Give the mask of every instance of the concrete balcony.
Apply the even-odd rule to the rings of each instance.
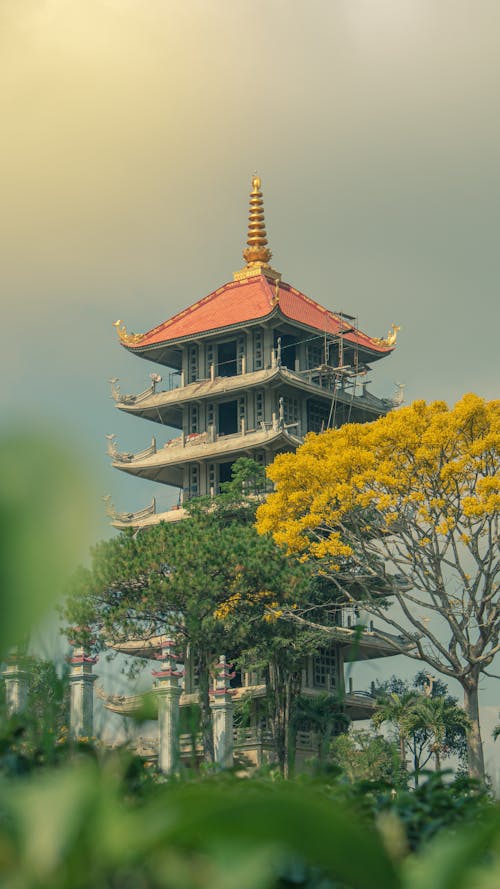
[[[350,405],[376,417],[399,405],[402,399],[401,390],[392,398],[379,398],[367,390],[367,383],[361,383],[356,375],[328,367],[297,371],[276,364],[268,368],[251,372],[243,372],[232,377],[213,377],[186,384],[182,376],[177,376],[167,389],[159,390],[156,382],[138,395],[124,395],[118,389],[116,380],[111,381],[113,398],[119,410],[176,428],[182,428],[182,405],[189,403],[212,399],[216,400],[231,394],[237,395],[258,387],[286,385],[317,398],[331,400],[334,394],[338,402]]]
[[[155,438],[149,447],[138,453],[120,453],[114,436],[108,436],[108,452],[114,467],[130,474],[182,488],[183,480],[183,468],[186,463],[207,461],[226,462],[243,455],[251,456],[255,450],[267,450],[271,456],[277,451],[283,449],[295,450],[302,442],[302,438],[295,434],[283,424],[277,421],[270,425],[262,424],[261,428],[246,431],[243,424],[240,433],[226,435],[216,434],[212,427],[209,432],[182,435],[168,442],[162,447],[158,447]]]
[[[133,512],[117,512],[111,502],[109,497],[104,498],[107,503],[106,509],[106,513],[110,519],[110,524],[117,529],[122,530],[129,528],[144,528],[164,522],[170,523],[179,521],[187,517],[188,514],[185,508],[180,504],[163,511],[157,511],[156,498],[153,498],[152,504],[144,509]]]

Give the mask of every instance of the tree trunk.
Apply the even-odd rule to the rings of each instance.
[[[439,772],[441,769],[440,752],[439,747],[436,746],[435,751],[434,749],[435,761],[435,770]]]
[[[283,777],[288,778],[294,770],[295,760],[295,733],[291,725],[291,717],[295,701],[300,692],[301,682],[301,675],[299,671],[293,672],[287,667],[279,663],[278,659],[274,658],[268,665],[268,687],[271,693],[272,707],[270,718],[277,759],[280,772]]]
[[[296,752],[291,750],[291,730],[290,721],[292,697],[292,679],[288,673],[284,683],[284,753],[283,774],[285,778],[289,778],[294,769],[294,754]]]
[[[476,670],[466,681],[462,683],[464,691],[464,707],[470,723],[467,733],[468,772],[470,777],[484,782],[485,777],[484,758],[480,727],[478,694],[479,674]]]
[[[402,769],[405,771],[407,770],[406,756],[405,747],[405,736],[401,731],[399,734],[399,750]]]
[[[288,684],[284,678],[281,666],[277,660],[273,660],[269,666],[270,683],[273,693],[273,712],[272,716],[273,732],[277,759],[280,772],[283,777],[288,777],[289,766],[288,759]]]

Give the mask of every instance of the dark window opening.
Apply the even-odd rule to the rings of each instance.
[[[293,370],[295,369],[296,353],[296,346],[297,340],[294,336],[286,334],[279,334],[279,332],[275,332],[274,337],[274,346],[275,350],[278,350],[278,338],[280,341],[281,365]]]
[[[230,679],[230,688],[240,688],[243,686],[242,671],[237,669],[232,671],[234,674],[233,678]]]
[[[232,469],[234,464],[234,460],[229,462],[219,464],[219,485],[232,480]]]
[[[218,345],[218,365],[217,374],[221,377],[229,377],[237,375],[237,341],[231,341],[229,342],[225,342]]]
[[[312,369],[317,368],[325,363],[325,352],[324,343],[319,339],[314,339],[313,341],[307,344],[307,368]]]
[[[238,430],[238,404],[237,400],[225,402],[218,406],[218,430],[219,434],[227,435],[236,433]]]
[[[327,428],[330,411],[330,406],[327,404],[309,399],[307,407],[307,431],[318,433]]]

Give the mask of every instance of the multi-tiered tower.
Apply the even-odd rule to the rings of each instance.
[[[169,385],[161,388],[162,376],[153,372],[151,388],[137,395],[122,395],[115,379],[111,385],[118,410],[155,422],[161,437],[161,426],[178,429],[178,436],[166,441],[156,439],[140,454],[120,453],[113,435],[108,438],[113,465],[124,472],[179,489],[177,507],[157,512],[155,503],[138,513],[120,513],[109,507],[114,526],[140,528],[163,521],[175,521],[187,515],[182,505],[188,498],[219,493],[221,483],[230,479],[233,462],[245,455],[267,466],[279,452],[297,449],[306,434],[352,422],[366,422],[384,414],[401,399],[381,399],[368,392],[366,379],[371,364],[389,354],[395,345],[397,329],[394,325],[386,339],[373,338],[360,331],[353,316],[328,310],[287,283],[269,264],[271,257],[266,234],[260,178],[252,179],[247,247],[242,253],[247,264],[233,275],[233,280],[145,334],[129,334],[120,320],[115,323],[121,343],[131,353],[169,369]],[[343,662],[390,656],[402,650],[401,639],[394,648],[387,633],[382,641],[368,624],[360,632],[360,616],[350,608],[339,612],[332,644],[304,663],[302,689],[307,694],[330,692],[342,697],[344,712],[352,719],[369,718],[375,702],[369,693],[354,691],[351,678],[346,689]],[[273,755],[271,742],[257,719],[243,734],[235,734],[235,748],[258,763]],[[166,638],[158,637],[149,641],[131,640],[114,646],[122,652],[147,659],[161,657]],[[266,693],[259,677],[243,673],[230,679],[235,700],[245,693],[257,699]],[[108,708],[127,716],[140,706],[140,698],[104,695]],[[180,693],[180,706],[195,703],[198,690],[188,663]],[[314,741],[305,736],[296,743],[304,755],[314,752]]]
[[[252,178],[247,248],[242,252],[247,264],[233,275],[233,280],[145,334],[129,334],[119,320],[116,324],[121,343],[131,353],[168,368],[169,386],[160,386],[161,376],[153,372],[151,388],[137,395],[122,395],[115,380],[111,385],[118,410],[179,430],[177,436],[165,442],[154,436],[151,445],[138,454],[120,453],[114,436],[110,436],[108,449],[115,467],[130,474],[179,489],[178,508],[158,513],[154,504],[137,513],[120,514],[109,508],[115,527],[140,526],[183,518],[182,504],[187,498],[218,493],[221,483],[230,479],[233,462],[240,456],[249,456],[267,466],[278,452],[296,449],[306,434],[348,422],[365,422],[387,412],[395,401],[378,398],[367,391],[366,375],[371,364],[393,351],[397,330],[394,326],[387,339],[372,338],[359,330],[352,316],[326,309],[287,283],[269,264],[271,257],[266,234],[260,178]]]

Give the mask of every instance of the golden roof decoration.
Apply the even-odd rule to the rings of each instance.
[[[117,321],[113,322],[113,326],[116,328],[120,341],[126,345],[131,345],[139,343],[144,337],[144,334],[127,333],[126,327],[122,321],[119,318]]]
[[[273,253],[269,250],[264,216],[263,197],[261,189],[261,178],[255,173],[252,180],[252,190],[250,194],[250,202],[247,245],[243,252],[243,257],[246,262],[246,266],[234,274],[234,280],[240,280],[262,274],[273,280],[278,280],[282,276],[268,265]]]
[[[396,346],[397,336],[398,332],[401,330],[401,326],[399,326],[392,324],[389,330],[386,338],[382,338],[372,337],[372,340],[376,343],[380,345],[389,346]]]

